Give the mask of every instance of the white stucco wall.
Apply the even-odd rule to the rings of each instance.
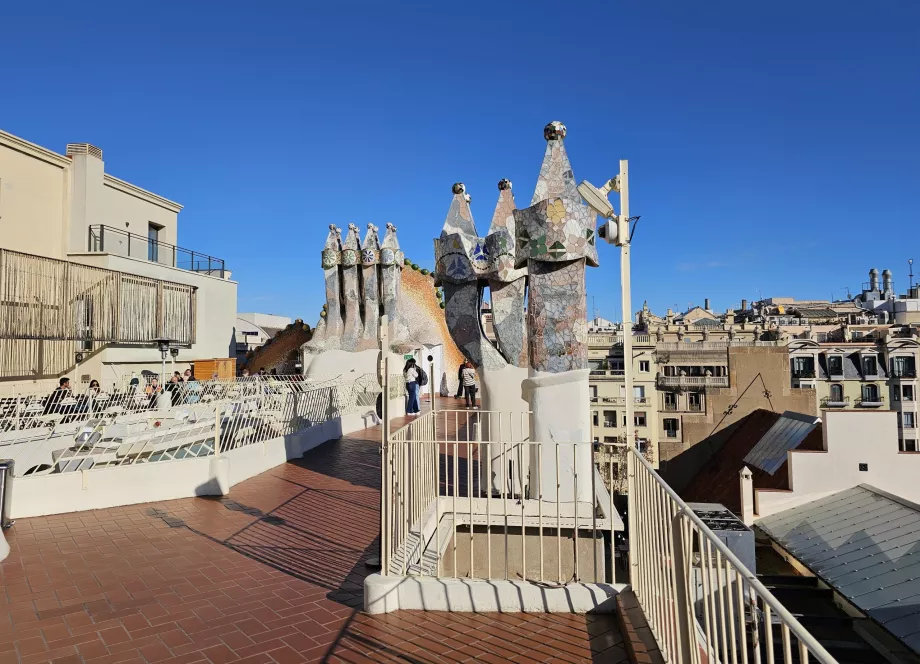
[[[33,155],[19,150],[29,149],[31,144],[23,142],[21,146],[16,138],[0,132],[0,226],[3,230],[0,240],[0,246],[7,249],[56,258],[64,258],[66,251],[66,228],[68,217],[68,191],[70,183],[69,161],[62,156],[43,152],[35,145]]]
[[[892,411],[849,410],[845,411],[824,411],[822,415],[825,452],[795,451],[789,453],[789,465],[791,492],[755,490],[756,511],[759,518],[862,484],[868,484],[911,501],[920,503],[920,453],[904,453],[899,451],[896,413]],[[869,465],[867,471],[859,471],[860,463]]]

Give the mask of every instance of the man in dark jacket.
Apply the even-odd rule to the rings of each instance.
[[[43,414],[49,414],[58,412],[61,401],[71,396],[71,387],[69,377],[62,377],[59,381],[59,387],[54,390],[47,400],[44,409]]]

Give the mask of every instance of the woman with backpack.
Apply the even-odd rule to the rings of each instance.
[[[406,363],[404,369],[404,378],[407,392],[405,409],[406,415],[416,416],[420,414],[419,392],[420,380],[424,372],[416,363],[415,358],[410,358]]]

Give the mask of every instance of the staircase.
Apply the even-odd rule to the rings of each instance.
[[[871,647],[854,628],[855,623],[863,619],[850,617],[834,603],[833,590],[821,587],[818,579],[813,577],[778,575],[758,575],[759,579],[782,604],[840,664],[887,664],[888,660]],[[775,647],[774,662],[783,662],[782,630],[779,624],[774,624],[772,628]],[[800,662],[797,648],[793,648],[792,662]],[[766,654],[762,644],[761,648],[764,658]]]
[[[313,329],[299,318],[266,342],[259,348],[249,352],[238,369],[246,368],[254,375],[259,369],[264,368],[268,371],[275,368],[278,374],[286,375],[295,374],[295,364],[298,360],[300,347],[313,337]]]

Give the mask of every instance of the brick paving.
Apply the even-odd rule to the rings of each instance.
[[[13,552],[0,566],[0,664],[158,663],[291,664],[302,662],[429,662],[626,661],[623,641],[612,616],[521,614],[453,614],[409,611],[374,617],[361,613],[365,561],[376,554],[379,525],[379,433],[372,429],[332,442],[235,487],[228,497],[184,499],[18,521],[6,534]]]

